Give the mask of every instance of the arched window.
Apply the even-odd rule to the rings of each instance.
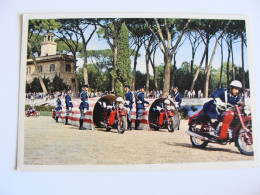
[[[42,66],[38,66],[38,69],[39,73],[42,73]]]
[[[55,70],[55,64],[51,64],[50,67],[50,72],[54,72]]]
[[[71,72],[71,65],[70,64],[66,64],[66,72]]]

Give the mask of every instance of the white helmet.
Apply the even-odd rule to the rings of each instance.
[[[230,84],[230,86],[240,88],[242,88],[242,86],[241,82],[237,80],[233,80]]]
[[[166,104],[170,104],[170,101],[171,100],[167,99],[163,102]]]
[[[122,97],[117,97],[116,102],[123,102],[124,101]]]

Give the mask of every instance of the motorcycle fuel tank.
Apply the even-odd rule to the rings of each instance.
[[[223,115],[223,119],[222,126],[220,131],[219,140],[226,139],[228,134],[228,130],[232,121],[234,117],[234,112],[232,111],[226,111],[228,112],[224,112]]]

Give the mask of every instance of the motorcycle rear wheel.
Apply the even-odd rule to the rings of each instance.
[[[167,128],[169,132],[174,132],[174,118],[172,117],[168,119],[167,124]]]
[[[254,155],[253,148],[253,143],[252,130],[252,126],[250,122],[249,122],[244,125],[251,131],[247,132],[244,132],[243,129],[240,129],[238,133],[238,135],[236,141],[236,145],[241,154],[245,155],[252,156]]]
[[[127,127],[127,121],[125,116],[120,116],[120,117],[118,121],[118,128],[117,126],[118,133],[123,134],[125,131]]]
[[[209,142],[208,141],[204,141],[198,138],[196,138],[192,136],[190,136],[190,139],[193,147],[198,148],[205,148],[208,144]],[[198,129],[199,131],[198,127],[197,129],[194,127],[190,127],[190,130],[195,133],[198,133]]]

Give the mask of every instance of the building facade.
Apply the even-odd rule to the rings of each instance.
[[[36,58],[36,60],[39,72],[42,78],[49,78],[52,83],[52,81],[56,74],[60,77],[67,86],[72,88],[73,91],[75,91],[75,60],[73,56],[70,56],[65,54],[61,54],[57,55],[57,44],[54,39],[54,34],[52,33],[46,33],[44,36],[44,40],[41,44],[41,54],[40,56]],[[27,60],[26,73],[26,81],[27,83],[31,83],[35,77],[38,77],[35,68],[33,61],[33,59],[28,58]]]

